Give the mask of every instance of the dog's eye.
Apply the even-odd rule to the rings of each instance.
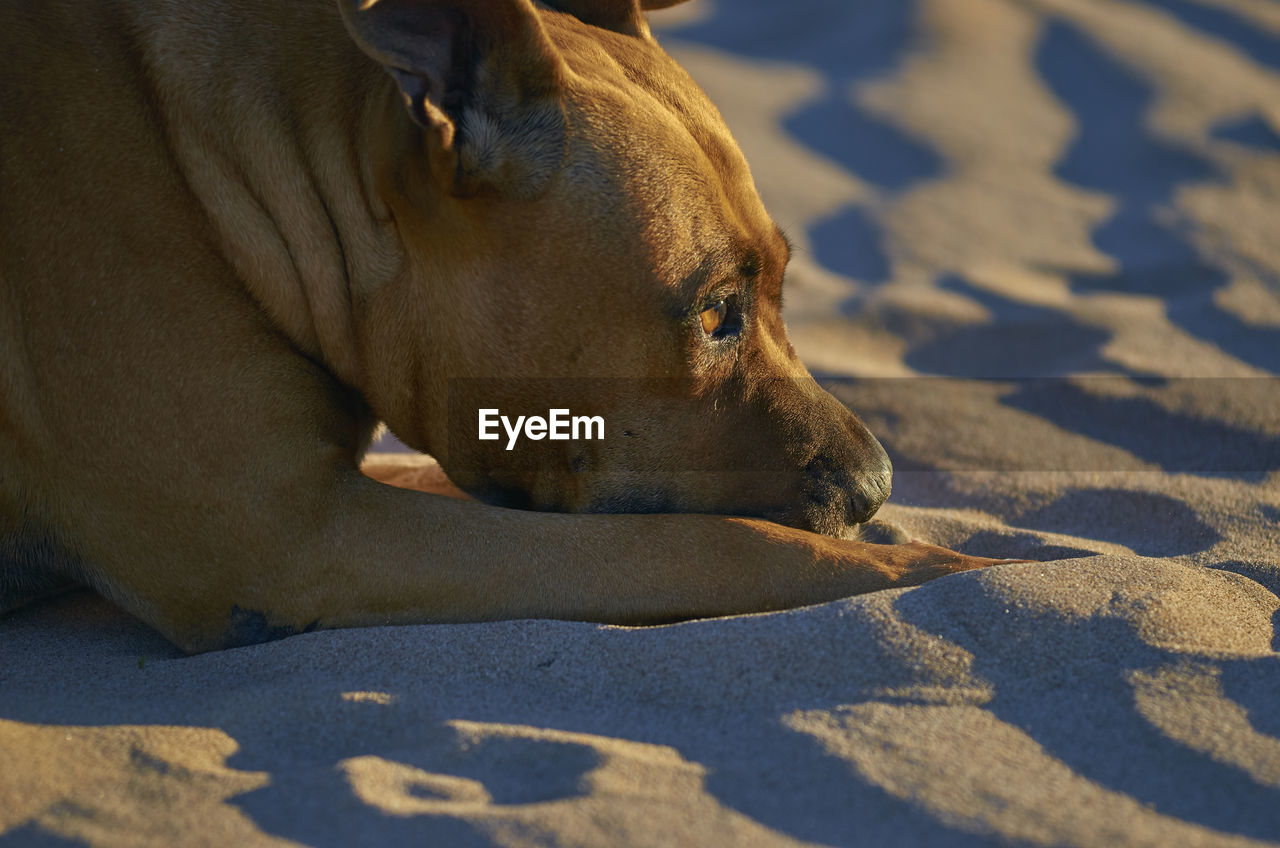
[[[717,331],[721,329],[725,322],[728,312],[728,304],[725,299],[721,299],[702,311],[699,316],[702,328],[705,334],[709,336],[715,335]]]

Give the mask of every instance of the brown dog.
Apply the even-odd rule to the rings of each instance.
[[[862,423],[812,381],[788,344],[778,310],[788,247],[760,203],[744,160],[710,102],[650,38],[638,0],[297,0],[280,4],[229,0],[54,0],[34,5],[8,0],[0,27],[0,390],[0,603],[11,605],[67,580],[90,584],[191,652],[324,627],[542,616],[633,623],[788,607],[926,579],[990,562],[918,544],[881,546],[837,538],[872,515],[889,492],[889,460]],[[483,503],[383,486],[360,473],[360,462],[379,419],[411,446],[438,456],[452,479]],[[532,443],[528,451],[477,437],[479,410],[545,411],[586,407],[605,424],[604,439]]]

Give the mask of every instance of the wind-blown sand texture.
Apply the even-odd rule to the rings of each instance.
[[[1280,386],[1280,8],[1270,0],[871,0],[725,1],[662,12],[663,40],[719,104],[748,156],[767,205],[798,245],[786,310],[800,354],[879,433],[899,468],[886,516],[921,538],[977,554],[1043,559],[790,612],[638,630],[542,621],[315,633],[248,648],[183,659],[154,633],[90,595],[72,595],[0,619],[0,845],[536,845],[889,844],[1236,845],[1280,841]]]

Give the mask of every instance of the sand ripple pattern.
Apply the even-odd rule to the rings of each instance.
[[[1280,310],[1280,14],[1272,0],[723,0],[670,11],[660,36],[723,108],[774,216],[800,246],[789,280],[788,317],[800,354],[882,436],[896,463],[895,496],[882,514],[923,538],[976,553],[1043,560],[785,613],[632,630],[548,621],[331,632],[183,659],[154,634],[90,596],[74,596],[0,620],[0,845],[988,845],[1280,845]]]

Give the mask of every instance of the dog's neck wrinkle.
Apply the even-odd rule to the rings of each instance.
[[[354,300],[392,277],[401,262],[398,244],[385,224],[388,214],[377,197],[371,154],[379,146],[377,117],[400,105],[392,81],[349,40],[334,0],[309,0],[267,5],[231,0],[171,8],[176,0],[158,0],[136,13],[149,67],[181,170],[209,216],[223,252],[251,296],[301,351],[323,364],[341,381],[358,389],[363,381],[354,325]]]

